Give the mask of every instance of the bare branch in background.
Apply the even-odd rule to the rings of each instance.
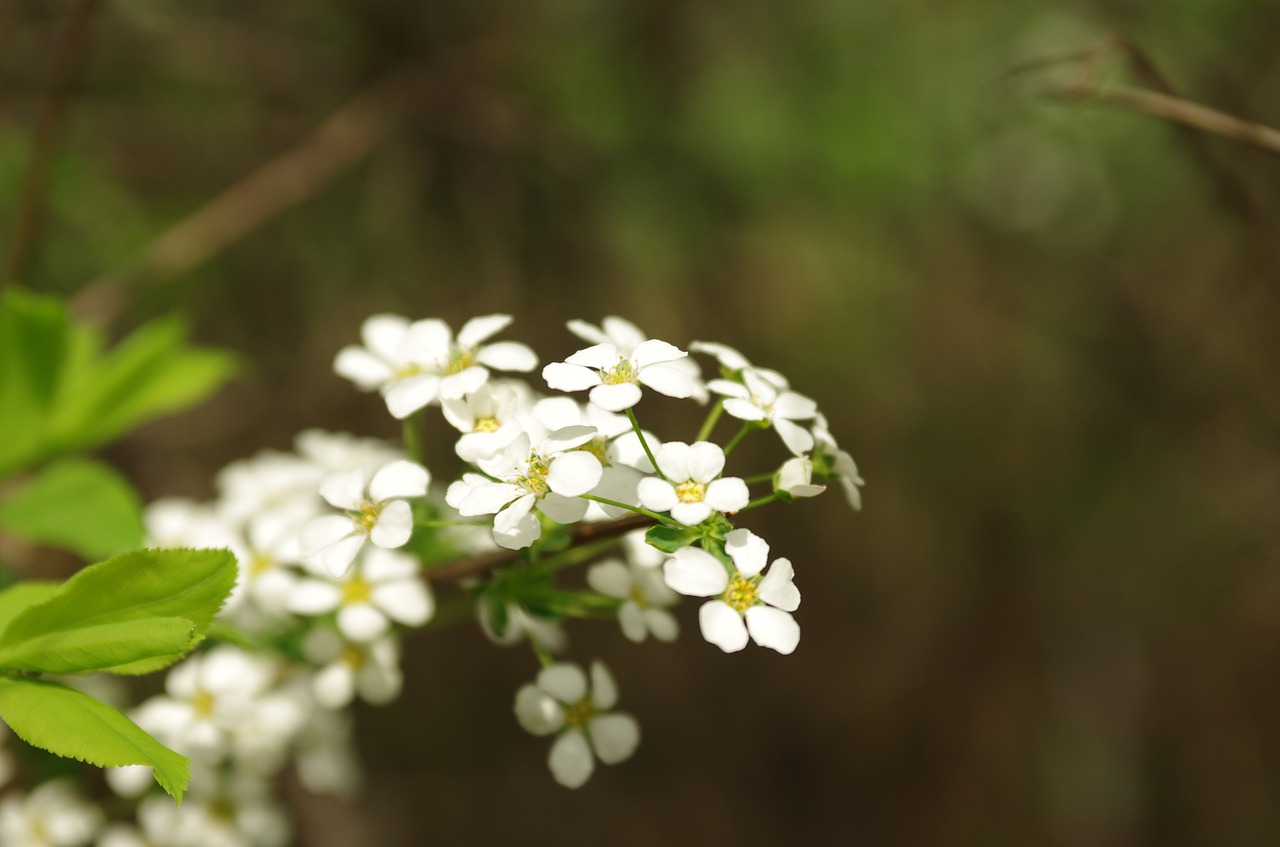
[[[49,178],[75,84],[90,52],[92,31],[91,22],[98,0],[78,0],[73,9],[55,61],[53,76],[41,115],[34,131],[29,163],[24,177],[17,223],[10,254],[0,286],[21,281],[37,251],[43,228]]]

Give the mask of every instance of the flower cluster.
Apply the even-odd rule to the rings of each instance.
[[[682,596],[702,598],[696,619],[704,640],[729,653],[755,643],[786,655],[798,648],[800,596],[788,558],[770,558],[770,544],[737,522],[754,508],[813,497],[838,481],[858,509],[862,482],[851,456],[839,448],[815,402],[792,389],[787,379],[721,344],[693,341],[687,349],[646,336],[623,318],[609,317],[599,327],[575,320],[568,326],[587,346],[542,367],[537,383],[510,377],[538,371],[537,355],[522,343],[491,340],[512,322],[506,314],[474,318],[455,335],[444,322],[378,314],[364,322],[361,345],[340,350],[333,368],[362,391],[376,391],[406,432],[403,450],[381,441],[310,430],[298,435],[293,452],[269,452],[232,464],[219,474],[214,503],[162,499],[148,507],[146,523],[152,546],[229,547],[240,562],[239,582],[207,647],[170,669],[163,691],[132,711],[138,724],[195,762],[189,799],[178,808],[151,794],[145,770],[117,768],[107,781],[119,794],[137,799],[135,820],[103,827],[104,816],[55,783],[0,805],[0,835],[39,827],[54,809],[67,833],[48,843],[85,844],[101,829],[101,844],[279,845],[289,841],[288,821],[271,799],[274,777],[292,759],[304,785],[316,792],[351,792],[358,780],[347,738],[351,702],[387,703],[402,690],[400,633],[431,621],[435,606],[431,583],[464,581],[483,631],[498,644],[528,643],[541,666],[535,681],[518,689],[513,706],[518,723],[534,735],[554,736],[547,763],[555,780],[574,789],[589,780],[597,760],[614,765],[633,755],[641,736],[635,718],[615,710],[619,689],[599,660],[584,668],[554,657],[567,647],[566,620],[613,618],[629,641],[674,642],[680,630],[676,609]],[[699,431],[668,440],[641,426],[637,414],[657,396],[701,404],[707,415]],[[424,463],[423,432],[450,430],[462,471],[437,485]],[[776,430],[784,448],[774,466],[736,469],[734,451],[744,438],[763,428]],[[716,435],[727,414],[740,428],[725,440]],[[708,380],[690,350],[718,368]],[[569,584],[572,567],[587,566],[577,586]]]

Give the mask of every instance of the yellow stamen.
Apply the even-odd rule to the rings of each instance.
[[[476,420],[473,429],[473,433],[492,433],[497,431],[501,425],[494,417],[487,417]]]
[[[343,583],[341,591],[343,605],[368,602],[371,596],[373,585],[359,576],[355,576]]]
[[[585,729],[594,717],[597,710],[592,699],[589,697],[568,706],[565,710],[565,720],[566,726],[576,729]]]
[[[731,581],[722,598],[724,602],[741,614],[758,603],[758,590],[756,581],[737,575]]]
[[[682,483],[676,487],[676,494],[679,501],[683,503],[694,503],[703,501],[706,491],[706,486],[701,483],[692,480]]]
[[[614,385],[628,383],[634,383],[636,380],[636,372],[633,368],[631,361],[625,357],[621,357],[616,365],[611,369],[603,373],[601,377],[603,384],[608,385]]]

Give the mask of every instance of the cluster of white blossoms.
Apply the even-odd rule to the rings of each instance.
[[[542,668],[515,696],[516,721],[534,735],[554,736],[547,763],[555,780],[575,789],[590,779],[597,761],[614,765],[633,755],[641,735],[636,719],[616,710],[618,685],[601,661],[583,667],[555,658],[568,646],[567,620],[612,618],[630,642],[677,640],[680,597],[701,598],[697,619],[703,639],[729,653],[753,643],[788,655],[798,646],[800,596],[789,559],[772,558],[768,542],[737,522],[755,507],[816,496],[837,481],[857,509],[862,481],[850,455],[839,448],[814,401],[794,391],[781,373],[757,367],[726,345],[695,341],[687,346],[716,368],[710,380],[685,348],[646,336],[620,317],[568,326],[587,346],[541,368],[540,382],[510,376],[538,372],[539,359],[525,344],[492,339],[512,322],[506,314],[473,318],[455,335],[443,321],[376,315],[362,325],[362,343],[338,351],[334,370],[364,391],[377,392],[404,429],[404,445],[308,429],[297,437],[292,452],[265,452],[220,471],[214,501],[160,500],[145,514],[150,546],[230,547],[239,561],[239,581],[205,646],[168,671],[163,690],[131,710],[136,723],[194,762],[187,800],[177,807],[155,792],[143,767],[109,771],[110,788],[137,803],[132,820],[113,820],[56,783],[0,804],[0,835],[23,826],[46,836],[22,844],[278,847],[291,839],[288,818],[274,798],[278,773],[291,761],[304,786],[315,792],[350,793],[360,782],[349,732],[351,703],[386,704],[402,691],[401,634],[431,621],[436,607],[431,584],[463,583],[484,633],[498,645],[529,644]],[[700,404],[707,412],[699,431],[665,438],[661,423],[643,429],[636,414],[655,395]],[[734,451],[745,437],[763,428],[778,431],[782,448],[773,466],[736,468]],[[456,459],[433,455],[435,467],[463,466],[445,482],[427,470],[422,444],[449,431]],[[84,814],[60,814],[66,834],[40,823],[49,808],[74,806]],[[736,418],[737,430],[721,441],[716,429]]]

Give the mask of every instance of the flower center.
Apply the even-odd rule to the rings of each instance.
[[[418,364],[410,363],[402,366],[396,370],[393,376],[393,380],[397,381],[425,373],[425,370]]]
[[[343,605],[364,603],[370,601],[373,585],[359,576],[354,576],[342,584],[341,596]]]
[[[592,699],[589,697],[568,706],[565,710],[565,725],[574,729],[585,729],[594,717],[597,710]]]
[[[758,603],[758,588],[754,580],[737,575],[731,581],[723,595],[722,600],[740,614],[744,614],[746,610]]]
[[[597,437],[579,447],[574,449],[578,451],[586,452],[592,455],[600,461],[602,465],[607,464],[606,456],[608,445],[604,438]]]
[[[215,699],[213,695],[202,689],[198,689],[195,694],[192,701],[193,710],[198,718],[208,718],[213,714],[215,705]]]
[[[476,361],[475,352],[468,348],[453,347],[450,351],[443,370],[446,375],[453,375],[461,372],[475,365]]]
[[[354,646],[347,646],[340,655],[340,661],[347,665],[354,671],[358,671],[365,664],[365,657],[362,651],[358,648]]]
[[[703,501],[706,491],[706,487],[704,484],[691,480],[682,483],[676,487],[676,495],[679,501],[683,503],[694,503]]]
[[[614,385],[626,383],[632,383],[636,381],[636,372],[628,358],[620,357],[619,362],[611,369],[602,373],[602,382],[606,385]]]
[[[549,490],[547,479],[550,464],[543,456],[533,452],[528,459],[526,473],[518,479],[516,484],[529,492],[540,496],[546,494]]]
[[[210,803],[208,807],[209,815],[219,821],[225,823],[231,823],[235,821],[236,815],[236,808],[233,802],[225,798],[220,798]]]
[[[497,431],[501,425],[495,417],[484,417],[476,420],[473,429],[473,433],[492,433]]]
[[[637,584],[633,584],[628,593],[628,598],[642,609],[646,608],[650,605],[648,599],[641,587]]]
[[[365,533],[370,533],[376,524],[382,508],[381,504],[366,502],[362,503],[358,512],[351,513],[352,518],[359,530]]]
[[[256,577],[275,567],[276,563],[275,559],[270,556],[260,553],[253,556],[248,567],[248,573],[251,578]]]

